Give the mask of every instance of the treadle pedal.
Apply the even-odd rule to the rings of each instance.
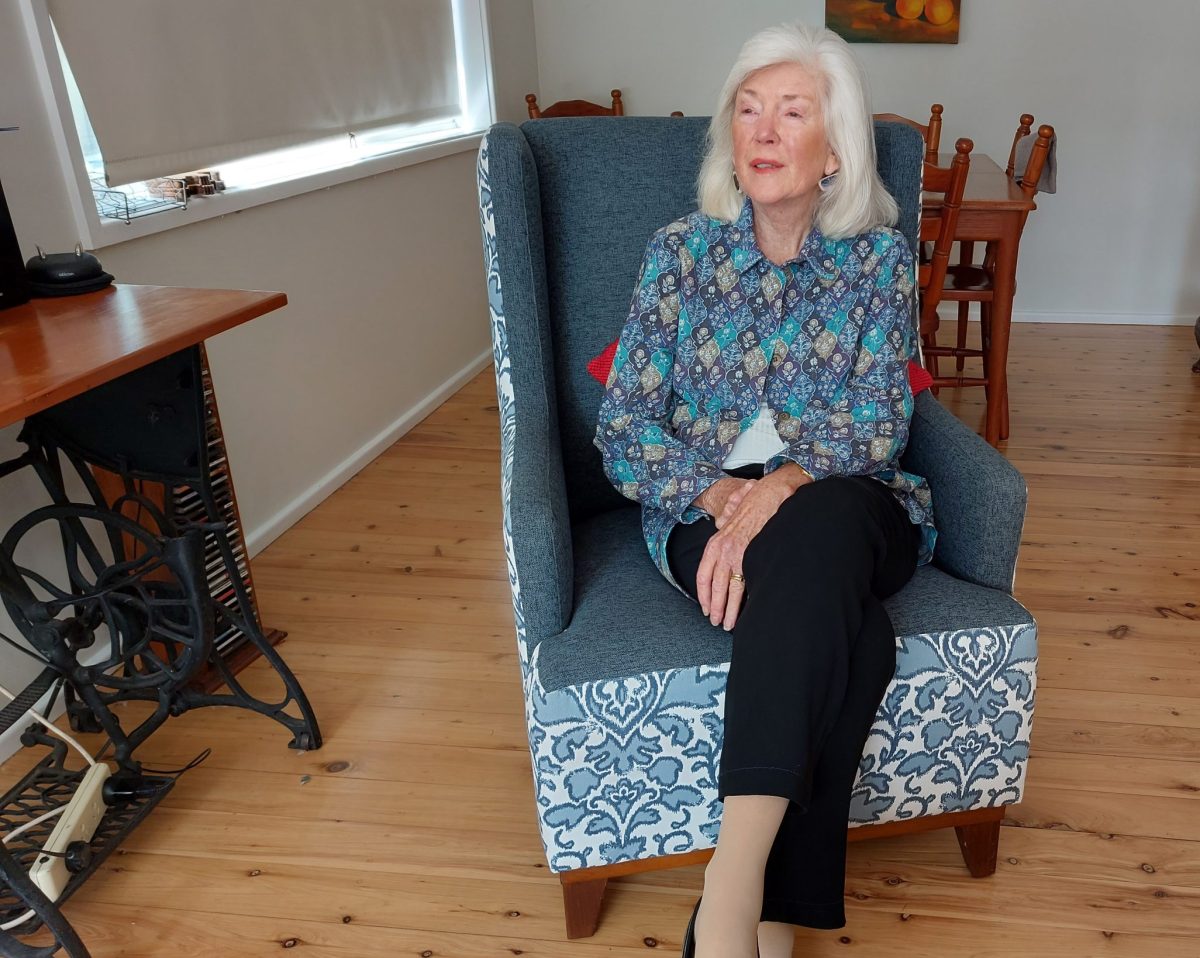
[[[42,696],[54,683],[59,677],[60,673],[55,668],[47,668],[40,674],[10,703],[0,711],[0,733],[6,731],[23,718],[35,706]]]
[[[107,810],[103,797],[103,787],[111,772],[106,764],[100,763],[88,769],[38,857],[29,872],[30,878],[52,902],[58,900],[71,878],[71,871],[63,857],[76,842],[90,842]]]

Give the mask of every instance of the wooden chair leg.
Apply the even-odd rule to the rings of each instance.
[[[937,356],[929,354],[928,349],[936,345],[936,335],[932,333],[921,333],[922,346],[925,351],[922,358],[924,367],[928,373],[936,379],[938,375]],[[937,397],[939,393],[939,389],[935,384],[929,387],[932,395]]]
[[[993,820],[955,827],[958,840],[964,860],[972,877],[981,878],[992,875],[996,870],[1001,822],[1004,816],[1004,808],[997,809],[997,817]]]
[[[963,378],[965,358],[961,351],[966,349],[966,345],[970,304],[966,300],[958,303],[957,347],[961,352],[956,357],[956,371],[960,379]]]
[[[986,370],[987,362],[987,355],[991,345],[990,310],[990,304],[985,302],[981,304],[981,334],[983,338],[984,363]],[[1003,394],[995,397],[995,401],[1001,402],[1001,416],[1000,439],[1006,441],[1009,437],[1009,411],[1008,392],[1006,387]],[[993,401],[989,391],[988,402]]]
[[[604,893],[607,883],[606,878],[583,881],[570,881],[565,878],[560,878],[563,892],[567,939],[575,939],[589,937],[596,933]]]
[[[934,355],[925,355],[925,368],[934,378],[938,378],[938,357]],[[930,347],[936,346],[936,335],[932,333],[927,333],[922,335],[923,344],[926,349]]]
[[[981,359],[983,366],[985,379],[987,374],[988,364],[988,358],[991,343],[990,304],[985,301],[980,303],[981,349],[983,354]],[[985,383],[985,407],[994,400],[990,383]]]

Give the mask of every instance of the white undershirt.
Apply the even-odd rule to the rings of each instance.
[[[763,464],[777,454],[785,449],[786,445],[780,437],[775,426],[773,412],[763,399],[755,417],[750,426],[738,435],[728,455],[723,463],[723,468],[730,469],[751,464]]]

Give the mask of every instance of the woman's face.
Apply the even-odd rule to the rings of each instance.
[[[813,215],[821,177],[837,171],[839,164],[827,141],[817,75],[795,63],[781,63],[753,72],[743,82],[736,95],[733,120],[734,168],[742,189],[759,209],[768,207],[782,214],[793,208],[797,217]]]

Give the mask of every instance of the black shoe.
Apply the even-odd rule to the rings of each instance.
[[[686,930],[682,945],[682,958],[695,958],[695,936],[694,932],[697,915],[702,900],[702,896],[697,901]]]
[[[682,954],[681,958],[695,958],[695,936],[694,932],[695,924],[702,898],[702,895],[694,907],[692,915],[686,930],[682,945]],[[760,954],[756,944],[756,955]]]

